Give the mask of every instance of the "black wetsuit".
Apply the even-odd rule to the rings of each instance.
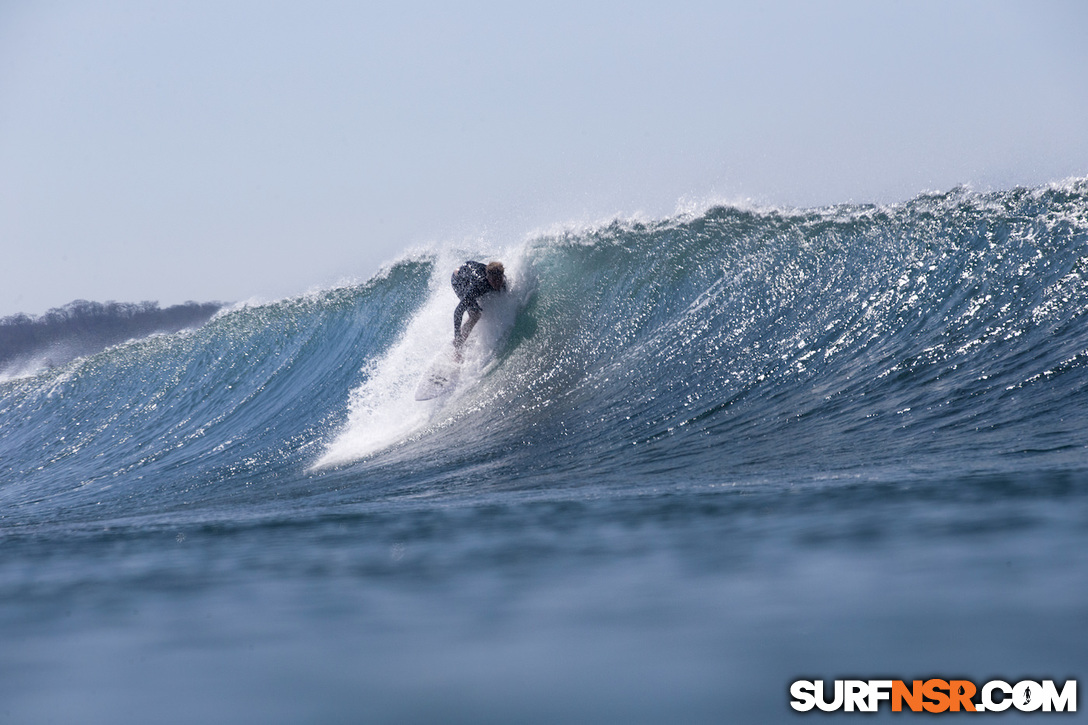
[[[454,326],[455,340],[459,340],[463,313],[470,310],[477,314],[483,313],[477,301],[478,298],[494,290],[487,279],[485,264],[475,261],[468,261],[457,270],[451,277],[451,284],[460,301],[454,312]]]

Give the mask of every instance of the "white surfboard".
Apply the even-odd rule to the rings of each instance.
[[[436,357],[421,378],[415,392],[415,400],[422,401],[434,399],[450,392],[456,387],[461,375],[461,365],[453,358],[452,353],[445,352]]]

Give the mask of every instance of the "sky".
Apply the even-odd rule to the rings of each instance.
[[[1088,175],[1088,3],[970,1],[567,2],[507,3],[191,0],[121,1],[0,0],[0,316],[40,313],[75,299],[175,302],[274,299],[371,276],[407,251],[445,246],[483,250],[508,246],[544,229],[602,222],[618,217],[661,218],[716,202],[804,207],[843,203],[891,203],[965,184],[979,190],[1035,186]]]

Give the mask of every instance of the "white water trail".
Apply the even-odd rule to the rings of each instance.
[[[428,299],[408,324],[400,338],[382,357],[372,360],[366,368],[366,378],[349,396],[347,421],[310,470],[318,470],[347,464],[386,449],[448,418],[462,393],[476,384],[495,366],[495,356],[531,291],[524,272],[523,251],[494,257],[479,255],[472,257],[447,251],[437,257],[429,288]],[[460,379],[451,393],[430,401],[415,401],[415,392],[421,378],[437,356],[451,352],[453,335],[453,311],[458,302],[450,283],[451,273],[467,258],[504,260],[510,292],[501,295],[488,293],[478,301],[484,312],[465,345]]]

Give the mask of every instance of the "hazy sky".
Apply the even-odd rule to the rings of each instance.
[[[1088,7],[1086,2],[633,2],[470,3],[183,0],[74,2],[0,0],[0,315],[41,312],[74,299],[175,302],[279,297],[347,278],[366,278],[408,248],[451,243],[482,249],[509,244],[537,228],[637,214],[660,217],[714,200],[804,206],[853,201],[891,202],[965,183],[981,189],[1040,184],[1088,174]]]

